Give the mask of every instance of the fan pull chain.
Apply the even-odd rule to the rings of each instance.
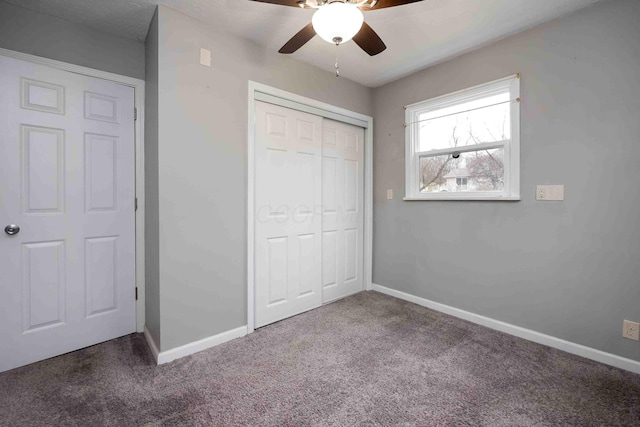
[[[336,61],[334,66],[336,73],[336,77],[340,77],[339,60],[339,55],[338,57],[339,51],[339,47],[340,43],[338,42],[336,42]]]

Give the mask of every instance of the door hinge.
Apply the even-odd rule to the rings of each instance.
[[[137,302],[138,298],[138,289],[139,288],[135,287],[135,299]]]
[[[134,121],[137,121],[137,109],[138,108],[134,107]]]
[[[134,209],[136,212],[138,209],[138,200],[139,199],[135,198]]]

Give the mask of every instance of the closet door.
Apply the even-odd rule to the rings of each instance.
[[[260,327],[319,306],[322,302],[321,290],[322,226],[321,203],[322,145],[321,141],[322,121],[321,117],[262,102],[256,102],[255,173],[255,326]]]
[[[363,212],[364,186],[364,129],[351,125],[324,118],[322,132],[322,272],[323,302],[329,302],[363,290],[363,230],[364,216]]]

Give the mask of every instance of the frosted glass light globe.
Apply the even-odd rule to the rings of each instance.
[[[312,18],[312,24],[315,31],[322,39],[330,43],[336,43],[337,38],[341,39],[338,43],[343,43],[349,41],[358,33],[362,26],[364,19],[363,13],[354,5],[340,2],[334,2],[321,7],[315,12]]]

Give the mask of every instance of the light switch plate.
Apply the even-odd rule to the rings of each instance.
[[[201,48],[200,51],[200,64],[204,66],[210,67],[211,65],[211,51],[207,49]]]
[[[387,199],[389,200],[393,199],[393,190],[391,189],[387,189]]]
[[[564,185],[537,185],[536,190],[536,200],[545,201],[560,201],[564,200]]]

